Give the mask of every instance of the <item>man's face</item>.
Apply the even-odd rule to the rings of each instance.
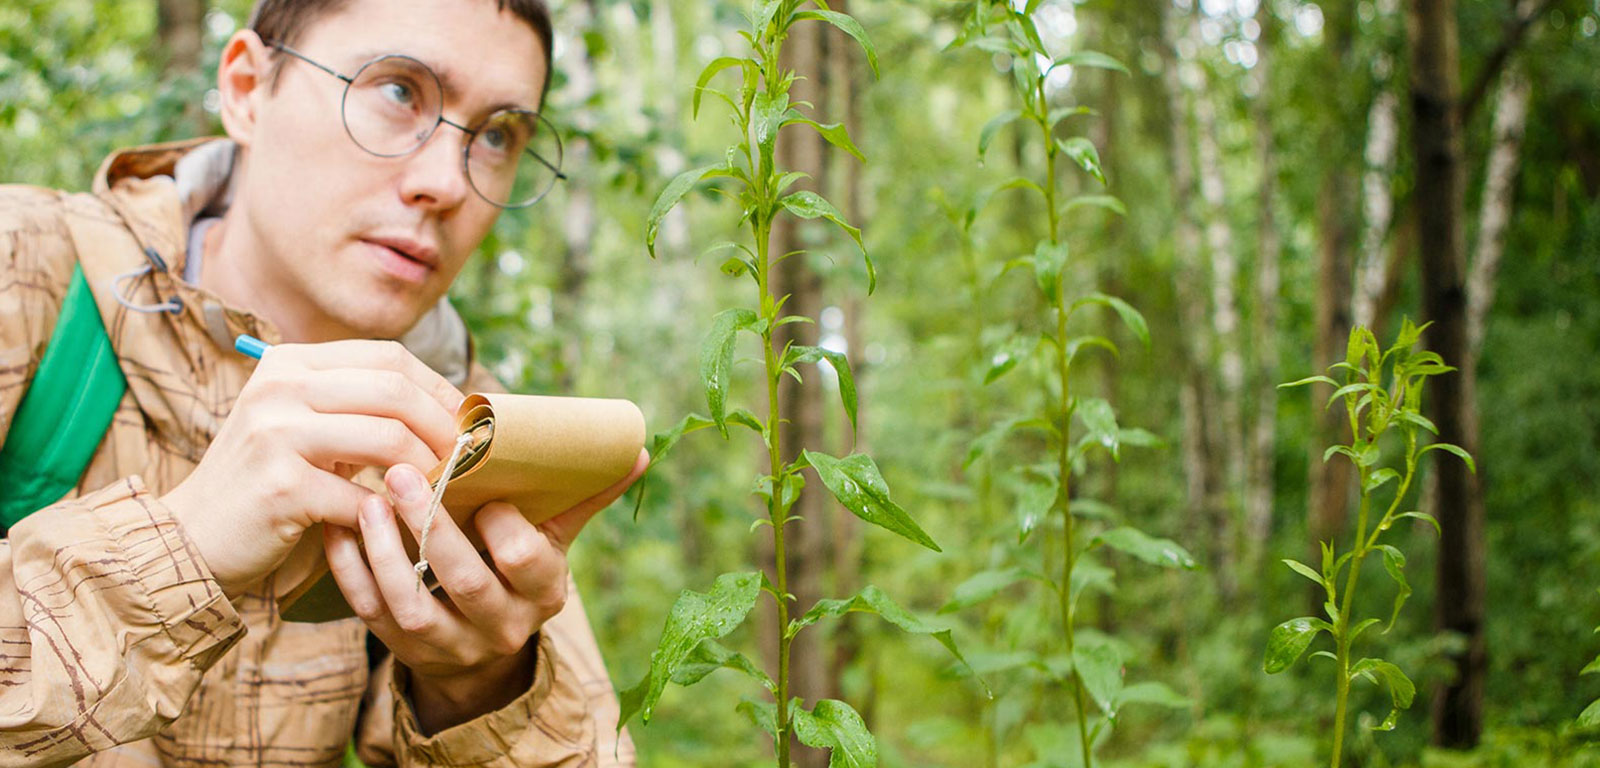
[[[341,119],[342,82],[282,53],[277,88],[258,87],[255,120],[247,138],[239,201],[264,274],[255,276],[288,312],[300,312],[299,323],[331,335],[394,338],[408,330],[443,294],[500,211],[474,192],[462,168],[466,133],[441,124],[425,144],[410,155],[390,159],[369,154],[350,140]],[[537,110],[545,73],[544,54],[536,33],[525,21],[488,0],[352,0],[345,8],[313,20],[293,47],[307,56],[349,77],[374,56],[403,53],[433,68],[444,87],[443,115],[450,121],[471,127],[502,106]]]

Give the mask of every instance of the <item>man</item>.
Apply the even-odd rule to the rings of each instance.
[[[0,431],[9,425],[48,344],[75,265],[88,280],[128,388],[72,498],[27,515],[0,545],[0,765],[338,765],[351,741],[367,763],[411,765],[631,765],[632,745],[616,735],[616,701],[581,605],[570,590],[565,551],[581,528],[642,471],[548,523],[535,527],[506,504],[488,504],[473,520],[489,552],[482,558],[446,514],[430,529],[429,560],[445,596],[417,589],[398,526],[418,535],[430,495],[422,471],[449,452],[460,391],[497,387],[482,368],[471,365],[464,329],[441,297],[503,208],[528,203],[553,182],[557,164],[519,151],[536,145],[552,40],[541,0],[261,0],[250,25],[227,42],[219,68],[220,113],[229,138],[120,152],[106,161],[91,196],[15,187],[0,189]],[[321,624],[283,623],[275,602],[320,547],[357,619]],[[246,332],[276,344],[258,363],[230,350],[233,337]],[[391,653],[369,676],[365,639],[370,630]]]

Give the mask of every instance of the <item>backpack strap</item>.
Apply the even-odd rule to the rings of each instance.
[[[127,385],[81,265],[75,267],[57,323],[41,362],[0,446],[0,522],[7,530],[33,512],[51,505],[75,489],[109,427]]]

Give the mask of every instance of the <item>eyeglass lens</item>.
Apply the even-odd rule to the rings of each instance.
[[[343,117],[349,135],[360,147],[377,156],[394,157],[411,153],[428,140],[439,125],[443,104],[442,86],[430,68],[406,56],[386,56],[367,63],[350,82],[344,96]],[[552,127],[542,116],[526,110],[502,109],[472,127],[465,162],[468,180],[476,191],[495,204],[511,207],[526,205],[542,197],[556,179],[561,160],[561,145]]]

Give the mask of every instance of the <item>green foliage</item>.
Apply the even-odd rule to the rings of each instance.
[[[1427,378],[1453,371],[1435,353],[1417,349],[1426,326],[1416,326],[1406,319],[1393,346],[1382,350],[1372,332],[1362,326],[1352,329],[1344,361],[1330,366],[1330,373],[1344,375],[1341,382],[1329,376],[1315,376],[1282,385],[1286,388],[1321,382],[1336,388],[1327,405],[1343,404],[1353,438],[1352,444],[1329,446],[1323,461],[1342,455],[1356,466],[1360,490],[1358,518],[1352,548],[1341,556],[1329,542],[1323,542],[1320,570],[1293,560],[1283,561],[1294,571],[1324,588],[1326,621],[1305,616],[1282,623],[1270,633],[1263,667],[1271,675],[1292,667],[1320,633],[1328,633],[1336,650],[1314,654],[1335,662],[1335,722],[1330,766],[1338,768],[1343,747],[1350,683],[1360,678],[1389,690],[1391,711],[1373,730],[1393,730],[1402,710],[1411,707],[1416,687],[1399,666],[1379,658],[1352,659],[1352,646],[1365,630],[1382,622],[1378,617],[1355,621],[1355,595],[1363,560],[1377,551],[1397,588],[1385,635],[1393,628],[1412,589],[1404,576],[1405,556],[1397,547],[1379,540],[1400,518],[1413,517],[1439,525],[1432,517],[1420,512],[1400,512],[1424,454],[1437,449],[1451,453],[1475,469],[1473,458],[1457,446],[1439,442],[1423,443],[1425,434],[1437,434],[1437,428],[1421,413],[1421,398]],[[1398,436],[1400,455],[1384,467],[1383,444],[1390,435]],[[1374,495],[1395,479],[1399,481],[1380,517],[1372,518],[1381,503]],[[1342,592],[1337,585],[1342,574],[1346,580]]]
[[[716,314],[702,347],[699,372],[711,418],[689,416],[652,442],[664,452],[690,431],[714,424],[726,439],[728,421],[744,424],[762,437],[771,472],[756,479],[756,494],[765,500],[767,525],[772,531],[776,583],[758,584],[756,574],[722,574],[708,596],[687,589],[674,605],[644,681],[620,695],[624,709],[619,727],[638,711],[647,722],[668,680],[693,686],[718,668],[734,668],[761,682],[772,702],[744,699],[737,708],[773,737],[778,767],[788,768],[792,740],[831,751],[830,766],[875,767],[878,749],[860,714],[843,702],[824,698],[807,710],[803,701],[790,695],[790,645],[797,633],[818,621],[858,610],[875,613],[906,632],[931,635],[961,660],[950,631],[927,625],[871,586],[847,600],[822,600],[792,621],[784,533],[798,519],[788,515],[806,483],[802,470],[811,468],[831,494],[856,517],[937,552],[940,547],[890,496],[889,487],[873,459],[860,453],[840,458],[798,446],[799,459],[784,462],[778,383],[785,374],[800,379],[799,366],[826,361],[837,377],[842,404],[853,430],[857,422],[857,394],[849,360],[843,353],[816,346],[777,345],[773,331],[786,324],[815,320],[782,313],[788,297],[774,295],[769,281],[775,260],[769,253],[773,221],[783,213],[803,220],[824,219],[841,228],[862,251],[870,294],[878,279],[859,230],[829,200],[811,190],[785,191],[804,174],[785,172],[775,163],[780,130],[787,125],[808,126],[833,146],[864,159],[842,124],[824,124],[799,112],[787,94],[796,76],[779,64],[782,44],[794,23],[822,21],[858,40],[876,73],[876,51],[861,25],[848,15],[827,9],[800,11],[801,0],[769,0],[748,9],[749,29],[741,33],[753,50],[745,57],[720,57],[706,65],[696,82],[692,107],[698,115],[702,93],[715,93],[731,108],[741,141],[727,150],[725,163],[680,173],[659,194],[647,218],[645,242],[653,258],[662,221],[700,182],[730,179],[735,189],[722,191],[738,201],[753,243],[737,246],[749,259],[734,257],[721,268],[729,276],[753,278],[758,308],[731,307]],[[743,656],[713,643],[741,625],[762,590],[774,599],[778,623],[779,645],[776,675],[761,672]],[[742,409],[729,410],[737,343],[742,333],[760,338],[768,412],[764,420]],[[744,77],[736,96],[711,87],[719,73],[737,69]]]

